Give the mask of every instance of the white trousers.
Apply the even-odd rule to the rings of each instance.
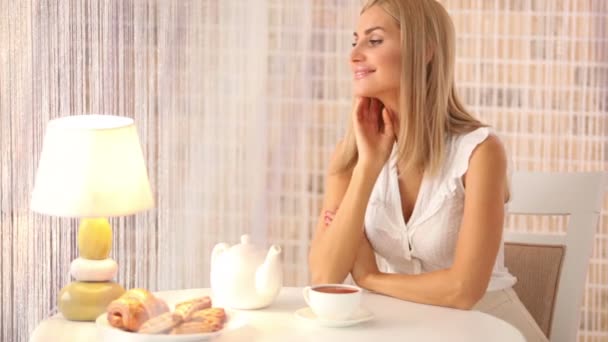
[[[548,342],[547,338],[539,327],[534,319],[527,310],[515,292],[511,287],[507,289],[487,292],[481,300],[474,306],[473,310],[477,310],[496,317],[505,321],[519,330],[524,336],[528,342]]]

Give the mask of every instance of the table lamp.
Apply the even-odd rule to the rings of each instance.
[[[91,321],[104,312],[108,304],[125,292],[124,288],[112,280],[117,274],[117,263],[109,257],[112,240],[112,231],[107,217],[129,215],[152,208],[154,204],[141,148],[136,128],[131,118],[107,115],[78,115],[59,118],[49,121],[45,134],[30,205],[34,212],[61,217],[79,217],[78,246],[80,257],[72,261],[69,272],[75,280],[61,290],[58,300],[58,309],[67,320]]]

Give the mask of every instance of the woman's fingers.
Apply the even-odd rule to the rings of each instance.
[[[370,105],[370,98],[364,97],[358,97],[355,106],[355,112],[356,118],[358,121],[362,121],[366,120],[366,116],[368,109]]]
[[[380,131],[382,123],[382,104],[379,99],[374,98],[362,97],[357,97],[355,104],[355,117],[358,122],[370,125]]]
[[[367,114],[368,119],[368,123],[377,125],[378,121],[379,114],[380,108],[380,102],[379,100],[374,98],[375,99],[371,99],[371,103],[369,107],[369,110]]]
[[[327,227],[333,220],[335,216],[335,212],[329,211],[325,211],[324,214],[324,222]]]
[[[394,126],[393,119],[391,114],[387,108],[382,109],[382,118],[384,129],[384,133],[388,135],[394,135],[395,129],[394,131]]]

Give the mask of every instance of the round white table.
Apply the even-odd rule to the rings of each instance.
[[[272,305],[264,309],[247,311],[239,309],[238,314],[246,323],[238,329],[226,331],[212,341],[313,341],[317,342],[328,341],[442,341],[464,341],[525,342],[524,338],[518,330],[504,321],[477,311],[466,311],[413,303],[371,293],[363,293],[362,306],[375,315],[373,320],[348,327],[338,328],[321,327],[314,322],[301,319],[294,315],[295,311],[306,306],[302,296],[302,288],[294,288],[284,287]],[[90,322],[73,322],[65,320],[58,314],[39,324],[30,337],[30,342],[55,341],[85,341],[90,342],[99,341],[95,324]],[[167,301],[169,305],[199,296],[209,295],[210,289],[194,289],[188,290],[158,292],[157,295]]]

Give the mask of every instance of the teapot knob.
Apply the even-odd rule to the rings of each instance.
[[[249,244],[250,242],[250,236],[247,234],[243,234],[245,235],[242,235],[240,240],[241,242],[241,244]]]

